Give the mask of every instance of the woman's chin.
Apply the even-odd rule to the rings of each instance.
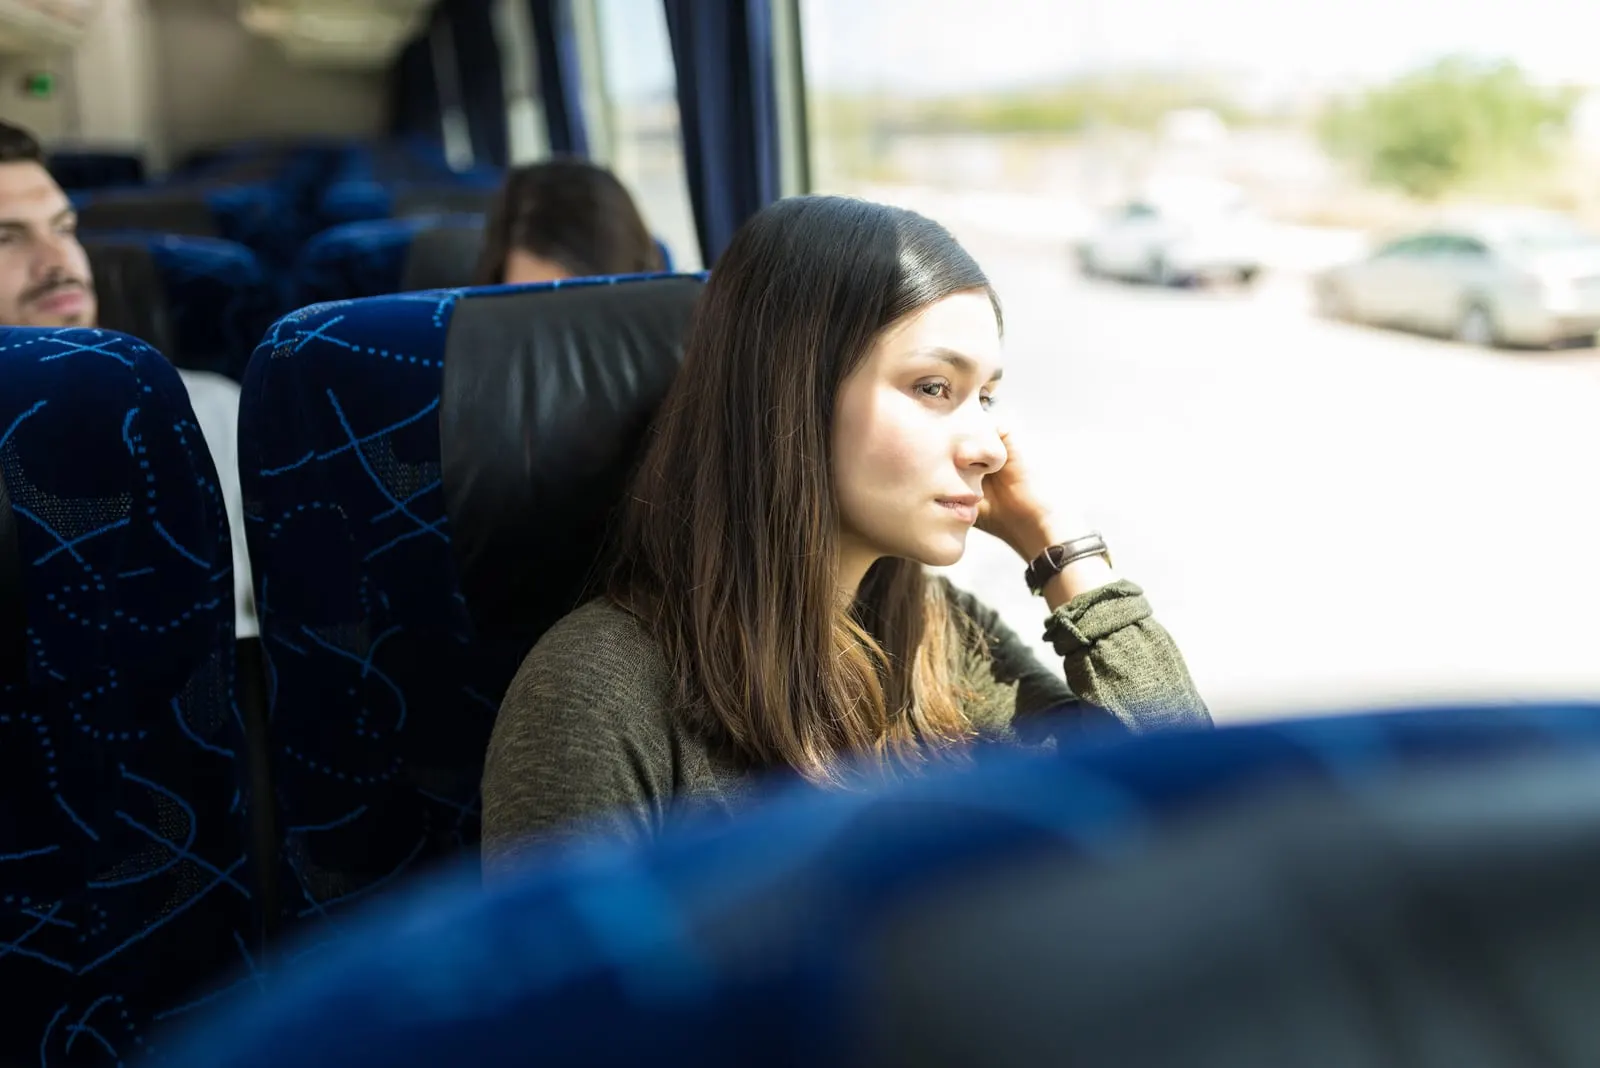
[[[965,534],[953,538],[947,537],[933,539],[919,547],[919,551],[911,555],[922,564],[931,567],[949,567],[959,562],[964,556],[967,544]]]

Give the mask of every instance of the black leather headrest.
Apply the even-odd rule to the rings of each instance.
[[[79,226],[86,230],[137,230],[203,237],[221,237],[217,223],[203,193],[177,191],[168,193],[140,193],[94,198],[79,211]]]
[[[441,186],[411,186],[402,188],[394,194],[391,215],[397,219],[429,214],[462,213],[479,213],[487,211],[494,193],[492,189],[445,185]]]
[[[173,329],[168,310],[167,295],[157,266],[146,243],[136,238],[87,237],[82,241],[91,266],[99,312],[98,326],[138,337],[159,351],[169,355],[176,351]]]
[[[445,224],[418,232],[413,238],[403,270],[401,287],[404,291],[472,286],[483,241],[482,219],[478,218],[475,224]]]
[[[447,340],[440,419],[443,485],[452,541],[468,609],[484,638],[521,637],[529,643],[582,600],[649,424],[681,362],[683,337],[702,282],[691,277],[665,277],[611,284],[603,282],[534,290],[489,291],[464,298],[454,310]]]
[[[219,184],[256,184],[270,181],[279,177],[294,154],[290,148],[277,148],[266,151],[259,155],[252,155],[217,165],[204,176],[206,181]]]

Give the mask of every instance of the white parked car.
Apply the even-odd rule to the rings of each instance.
[[[1560,215],[1528,212],[1508,215],[1493,215],[1423,230],[1389,241],[1363,260],[1329,269],[1314,278],[1314,295],[1320,312],[1331,317],[1447,336],[1472,344],[1544,347],[1595,338],[1600,329],[1600,238]]]
[[[1154,199],[1135,199],[1106,214],[1075,246],[1080,270],[1089,277],[1109,277],[1167,285],[1180,285],[1223,281],[1250,284],[1263,268],[1263,223],[1241,200],[1231,198],[1218,202],[1165,202]]]

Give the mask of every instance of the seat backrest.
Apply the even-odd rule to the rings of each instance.
[[[224,182],[217,184],[201,184],[195,188],[204,197],[220,228],[220,236],[247,247],[256,254],[267,271],[280,276],[287,272],[299,250],[315,229],[310,211],[298,205],[294,194],[274,183],[242,184]]]
[[[329,226],[361,221],[447,214],[480,214],[487,211],[496,189],[481,178],[449,180],[382,182],[366,177],[353,177],[331,183],[321,197],[319,210],[323,223]]]
[[[98,323],[102,328],[134,336],[171,357],[177,366],[186,365],[176,345],[168,297],[161,274],[150,247],[153,238],[146,235],[131,234],[121,236],[84,235],[82,241],[90,266],[98,308]]]
[[[442,184],[408,184],[400,186],[393,194],[392,214],[398,218],[446,213],[486,213],[495,192],[494,187],[462,183]]]
[[[1370,1068],[1595,1064],[1600,1054],[1592,1002],[1600,929],[1592,903],[1600,888],[1600,707],[1501,707],[1152,735],[1038,755],[981,755],[976,764],[866,791],[798,791],[760,806],[736,823],[674,829],[643,848],[607,848],[575,857],[557,852],[487,893],[462,878],[373,915],[339,947],[259,1002],[215,1020],[177,1060],[179,1068],[331,1068],[358,1060],[400,1068],[459,1062],[490,1068],[667,1062],[714,1068],[739,1065],[1035,1065]]]
[[[297,206],[292,195],[270,183],[242,184],[230,182],[210,183],[203,180],[148,190],[121,190],[76,196],[81,231],[106,233],[133,231],[156,234],[227,239],[251,249],[269,272],[285,272],[312,229],[309,214]]]
[[[335,175],[349,147],[345,142],[296,139],[281,143],[261,142],[237,146],[223,156],[174,176],[172,180],[184,183],[200,183],[211,187],[242,186],[276,188],[302,215],[311,216],[322,190]]]
[[[84,235],[83,241],[93,271],[102,327],[138,336],[167,354],[177,367],[218,373],[239,381],[254,349],[280,309],[276,288],[251,250],[224,240],[136,233]]]
[[[443,217],[458,221],[450,224],[427,226],[418,230],[408,251],[401,281],[401,289],[407,291],[468,286],[473,284],[483,245],[483,215],[456,215]],[[420,216],[425,219],[440,217]]]
[[[257,153],[242,155],[233,159],[220,162],[203,173],[203,179],[209,183],[244,184],[257,184],[274,182],[280,179],[289,165],[293,152],[289,147],[278,146],[263,149]]]
[[[213,993],[223,974],[255,960],[261,920],[255,876],[246,863],[248,780],[237,771],[246,746],[234,700],[235,659],[232,558],[225,508],[212,462],[179,376],[167,360],[140,340],[106,330],[0,329],[0,608],[5,674],[0,683],[0,898],[0,1063],[117,1064],[149,1050],[149,1032]]]
[[[48,161],[49,171],[63,189],[74,190],[135,186],[143,185],[146,175],[143,155],[129,152],[82,150],[58,150],[51,153]]]
[[[373,220],[336,226],[312,238],[299,256],[293,274],[291,306],[305,307],[315,303],[378,296],[425,289],[466,287],[472,284],[483,224],[482,215],[457,215]]]
[[[298,308],[324,302],[423,290],[467,287],[474,283],[483,245],[484,216],[480,214],[448,214],[374,219],[334,226],[316,235],[305,245],[293,269],[289,306]],[[666,245],[657,238],[655,243],[668,273],[672,270],[672,257]]]
[[[182,189],[111,193],[90,197],[79,209],[79,227],[86,231],[141,231],[201,237],[223,237],[223,231],[206,197],[197,191]]]
[[[559,471],[616,488],[631,458],[625,455],[677,367],[686,318],[702,283],[698,278],[660,278],[417,293],[316,306],[287,315],[271,329],[247,372],[241,408],[241,471],[263,644],[274,683],[269,699],[284,856],[285,920],[323,923],[329,913],[440,857],[475,845],[478,835],[478,788],[487,740],[504,691],[542,622],[572,606],[598,547],[569,533],[598,531],[611,504],[557,484]],[[500,602],[474,606],[459,575],[493,589],[493,570],[528,529],[538,529],[551,551],[534,571],[519,561],[514,579],[526,612],[511,619],[494,613]],[[516,447],[539,476],[482,455],[505,450],[505,433],[529,433]],[[472,545],[465,572],[458,568],[454,538]],[[480,403],[505,410],[474,425]],[[516,533],[480,529],[504,520]]]
[[[342,177],[330,183],[320,196],[318,204],[318,216],[322,226],[330,228],[345,224],[390,218],[392,210],[392,198],[389,187],[363,174],[359,176]]]

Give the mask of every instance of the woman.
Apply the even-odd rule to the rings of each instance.
[[[498,194],[487,218],[484,247],[475,278],[476,285],[514,284],[555,281],[576,277],[657,272],[664,268],[661,253],[630,195],[617,178],[607,170],[579,160],[559,159],[513,169]]]
[[[1013,724],[1052,710],[1056,733],[1098,727],[1134,731],[1211,721],[1179,653],[1136,586],[1116,576],[1102,543],[1044,495],[1032,469],[993,411],[1001,375],[1000,306],[982,270],[940,225],[905,210],[843,198],[786,199],[759,213],[737,233],[702,294],[686,339],[684,364],[660,412],[623,516],[608,591],[560,621],[528,655],[499,710],[483,781],[485,865],[501,868],[522,840],[587,830],[633,836],[654,831],[668,814],[697,807],[731,811],[759,773],[787,770],[823,787],[846,784],[855,768],[892,770],[959,755],[977,739],[1010,737]],[[1043,666],[991,610],[923,569],[957,562],[973,525],[1012,547],[1050,610],[1045,632],[1064,661],[1065,677]]]

